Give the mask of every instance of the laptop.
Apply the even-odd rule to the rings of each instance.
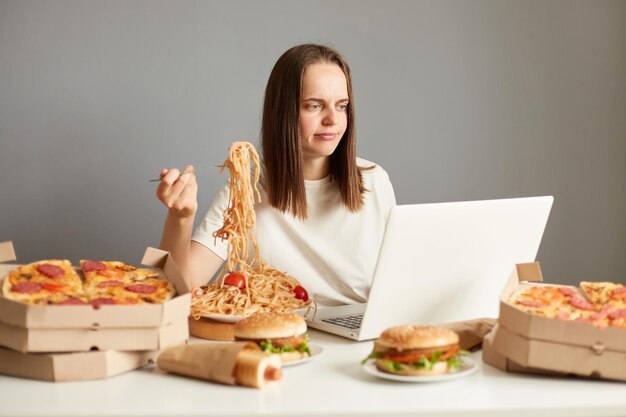
[[[394,206],[390,211],[367,302],[335,307],[320,307],[315,317],[306,320],[310,327],[356,340],[376,339],[384,329],[397,325],[408,324],[433,325],[485,317],[497,317],[500,293],[516,263],[534,262],[553,202],[553,196],[536,197]]]

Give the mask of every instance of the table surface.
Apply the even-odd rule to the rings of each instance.
[[[311,329],[311,343],[323,346],[324,352],[305,363],[283,368],[283,379],[260,389],[222,385],[168,374],[152,366],[102,380],[79,382],[52,383],[0,376],[0,416],[240,416],[261,415],[276,416],[291,415],[302,416],[391,415],[484,416],[609,416],[626,415],[626,384],[616,382],[507,373],[482,363],[480,351],[472,354],[479,367],[478,371],[465,377],[444,382],[414,383],[387,381],[368,374],[362,368],[359,361],[371,352],[372,342],[355,342]],[[193,339],[191,343],[206,343]]]

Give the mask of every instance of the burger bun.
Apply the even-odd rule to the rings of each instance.
[[[241,340],[254,340],[284,338],[298,336],[307,332],[307,326],[303,317],[294,313],[256,313],[238,322],[234,326],[234,338]]]
[[[459,338],[456,333],[444,327],[411,325],[404,325],[390,328],[384,331],[375,342],[375,350],[387,350],[392,349],[399,350],[422,349],[442,347],[457,344],[459,343]]]

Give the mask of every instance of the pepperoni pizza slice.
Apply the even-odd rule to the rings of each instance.
[[[95,261],[81,260],[80,264],[86,279],[85,290],[89,298],[98,304],[125,304],[148,303],[161,303],[173,297],[175,293],[173,285],[167,280],[160,278],[159,273],[153,270],[137,268],[131,265],[117,261]]]
[[[97,285],[88,286],[86,290],[87,294],[92,301],[101,304],[128,304],[151,303],[153,304],[162,303],[172,298],[175,294],[175,290],[172,284],[168,281],[164,279],[156,277],[151,277],[140,280],[135,280],[127,282],[117,281],[105,281],[101,282]]]
[[[81,260],[80,264],[88,286],[97,285],[103,282],[113,282],[117,281],[126,283],[141,280],[148,278],[154,278],[159,277],[158,272],[147,269],[142,269],[126,263],[118,261],[103,261]]]
[[[49,299],[57,299],[61,301],[67,297],[80,299],[84,295],[81,278],[72,267],[69,260],[53,260],[40,261],[20,266],[14,270],[3,280],[3,295],[7,298],[30,304],[47,304]]]

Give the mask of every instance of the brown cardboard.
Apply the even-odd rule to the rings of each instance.
[[[539,263],[517,265],[511,274],[500,299],[499,327],[493,336],[493,349],[500,355],[525,368],[532,368],[590,377],[599,377],[609,379],[626,380],[626,330],[610,326],[604,330],[587,323],[560,320],[534,316],[518,309],[508,303],[509,298],[518,287],[528,285],[543,285]]]
[[[119,350],[134,351],[162,349],[171,346],[183,343],[188,339],[189,333],[187,317],[161,327],[152,327],[130,328],[126,327],[97,329],[86,328],[82,329],[77,328],[63,329],[54,328],[46,329],[39,328],[31,329],[8,325],[0,322],[0,345],[22,352],[76,352],[94,350]]]
[[[90,305],[79,306],[73,305],[69,306],[53,305],[49,306],[29,305],[5,298],[0,295],[0,322],[10,325],[33,329],[103,328],[140,327],[160,327],[189,316],[191,297],[189,293],[189,287],[168,252],[148,247],[142,261],[143,265],[153,268],[172,283],[178,292],[178,296],[162,304],[122,305],[105,305],[95,308]],[[16,259],[11,242],[2,242],[0,246],[0,261],[12,261]],[[19,264],[0,264],[0,277],[4,277],[7,273],[16,268]]]
[[[482,345],[482,356],[483,362],[504,371],[523,373],[543,374],[556,376],[565,375],[565,374],[556,372],[543,370],[536,368],[525,367],[502,355],[496,351],[493,345],[495,336],[499,331],[499,327],[497,324],[493,330],[484,337]]]
[[[525,367],[531,367],[544,370],[550,370],[565,374],[570,374],[587,377],[620,380],[626,380],[626,364],[624,351],[612,351],[608,350],[598,354],[591,348],[524,338],[509,331],[505,327],[500,327],[494,336],[493,347],[498,352],[506,352],[506,356],[512,361]]]
[[[99,351],[72,353],[20,353],[8,349],[0,348],[0,374],[15,376],[46,381],[74,381],[98,379],[115,375],[148,365],[155,362],[160,350],[131,352],[109,351]]]

